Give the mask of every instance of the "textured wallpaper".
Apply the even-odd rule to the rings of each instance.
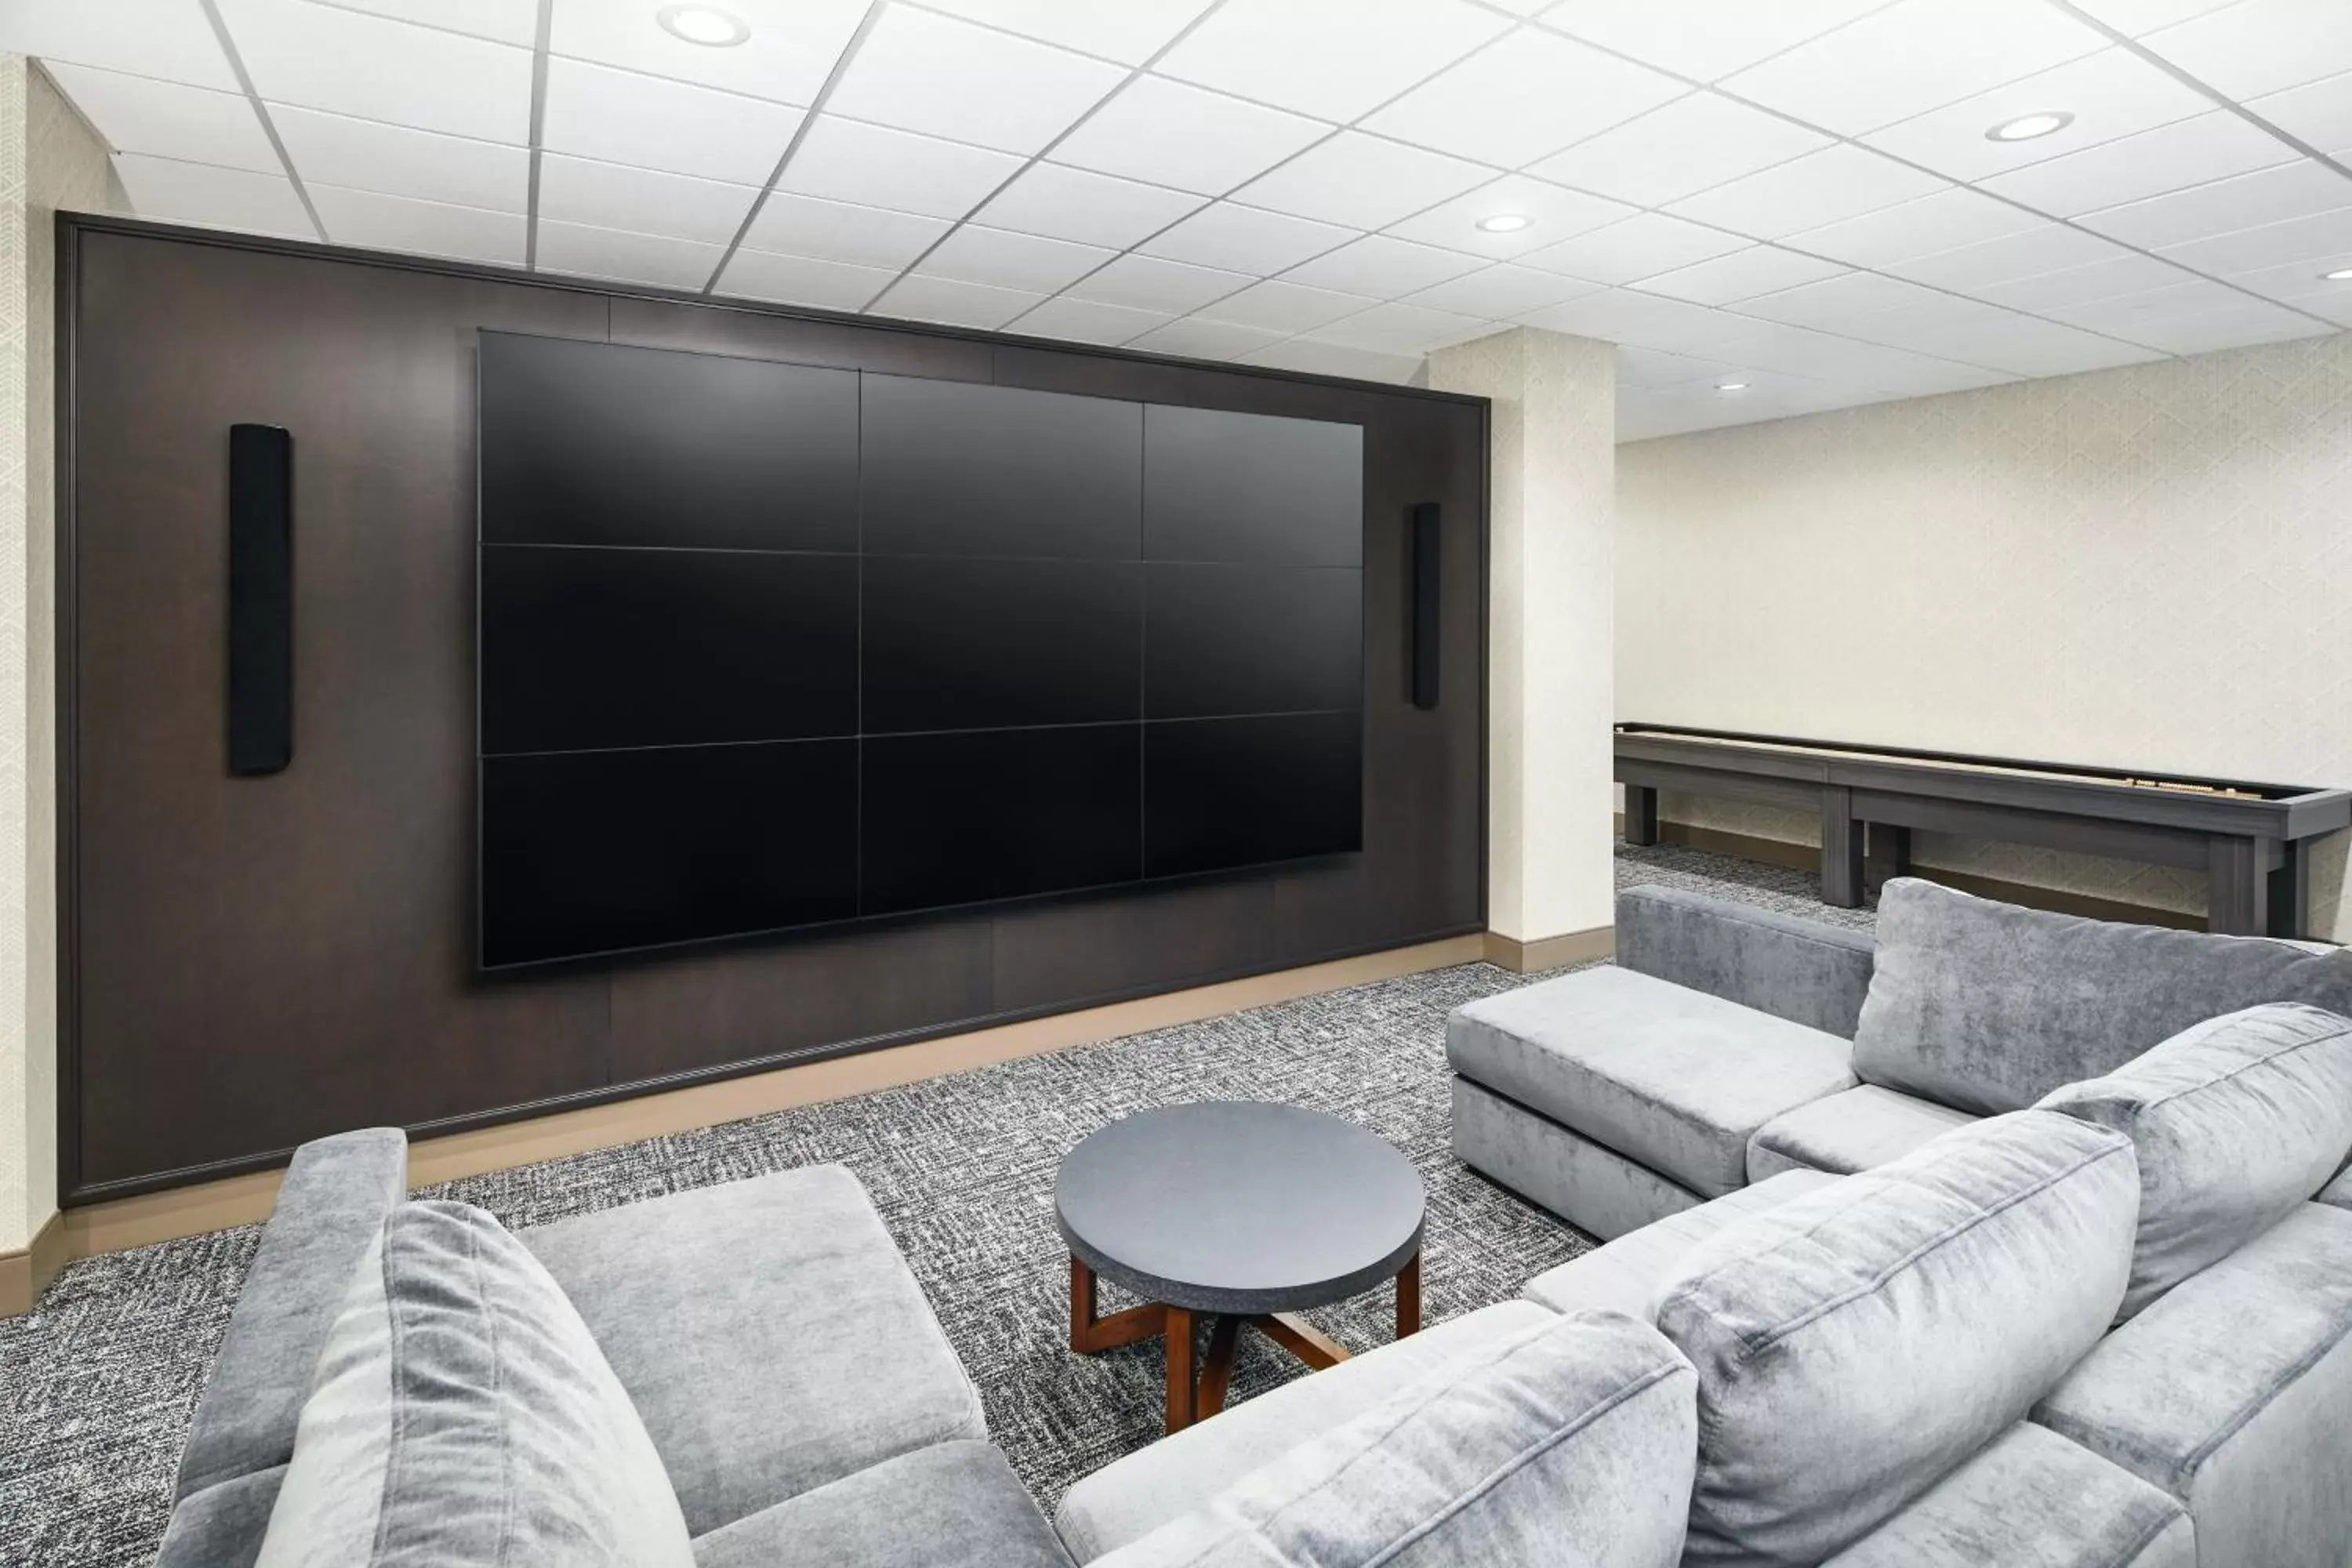
[[[1630,444],[1619,448],[1617,714],[1630,719],[2304,784],[2352,785],[2352,335],[2334,336]],[[1937,837],[1915,847],[1921,864],[2195,913],[2204,907],[2200,875]],[[1716,802],[1669,801],[1668,816],[1707,826],[1811,843],[1813,821]],[[2345,834],[2315,854],[2314,929],[2352,941],[2344,892]]]

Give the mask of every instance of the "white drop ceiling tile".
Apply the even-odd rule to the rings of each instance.
[[[1391,353],[1423,354],[1438,347],[1487,334],[1496,328],[1487,320],[1399,302],[1381,304],[1305,334],[1311,341]]]
[[[1306,373],[1398,384],[1407,384],[1422,371],[1423,356],[1391,354],[1301,339],[1288,340],[1241,356],[1241,363]]]
[[[2352,180],[2314,160],[2302,160],[2112,208],[2083,215],[2075,221],[2086,227],[2147,250],[2352,206]]]
[[[2247,297],[2224,284],[2191,274],[2179,273],[2174,279],[2154,288],[2141,290],[2120,290],[2111,295],[2066,302],[2046,312],[2070,324],[2119,337],[2143,342],[2140,330],[2221,310]]]
[[[541,156],[539,212],[542,217],[596,227],[725,244],[734,239],[760,193],[756,186],[705,180],[577,158],[550,151]]]
[[[1227,361],[1282,341],[1288,334],[1196,317],[1186,317],[1143,335],[1127,345],[1134,349],[1183,357]]]
[[[2143,311],[2137,319],[2101,327],[2102,331],[2174,354],[2189,354],[2320,335],[2336,330],[2332,322],[2315,320],[2305,312],[2225,289],[2226,298],[2192,309],[2185,301]]]
[[[1926,355],[1902,355],[1908,364],[1870,374],[1867,383],[1874,392],[1894,396],[1925,396],[2011,383],[2021,378],[2011,373],[1959,363]]]
[[[2239,0],[2074,0],[2079,9],[2128,37],[2136,37],[2235,3]]]
[[[111,159],[133,213],[140,216],[315,240],[317,234],[289,178],[121,152]]]
[[[0,7],[0,48],[52,62],[63,61],[232,92],[242,90],[198,0],[149,0],[139,7],[135,25],[127,22],[122,8],[85,0],[10,0]]]
[[[1709,342],[1719,341],[1727,331],[1727,318],[1713,310],[1655,295],[1612,288],[1527,313],[1520,319],[1530,325],[1615,343],[1684,352],[1704,353]]]
[[[1764,239],[1775,239],[1939,192],[1947,187],[1942,180],[1858,146],[1839,143],[1670,204],[1669,213]]]
[[[1269,276],[1359,237],[1356,230],[1225,202],[1214,203],[1143,243],[1139,248],[1147,254],[1236,271]]]
[[[1228,0],[1164,56],[1154,68],[1164,75],[1331,121],[1352,121],[1502,33],[1511,21],[1463,0]]]
[[[1894,278],[1869,272],[1851,272],[1831,279],[1797,287],[1740,302],[1739,314],[1796,326],[1840,331],[1852,321],[1894,310],[1929,309],[1944,298],[1933,290]]]
[[[2096,51],[2108,44],[2099,32],[2041,0],[1899,0],[1896,4],[1728,78],[1726,87],[1739,95],[1843,135],[1860,135]]]
[[[1990,286],[2119,258],[2131,253],[2110,241],[2063,225],[2050,224],[2015,234],[1887,266],[1887,270],[1913,280],[1960,292],[1972,292]]]
[[[1923,352],[2027,377],[2051,376],[2144,363],[2164,356],[2161,352],[2056,323],[2004,312],[2008,319],[1998,323],[1974,322],[1938,333],[1923,333],[1914,344]]]
[[[2330,280],[2324,275],[2334,268],[2325,260],[2315,265],[2305,262],[2232,274],[2229,281],[2237,287],[2340,321],[2352,310],[2352,280]],[[2343,266],[2352,267],[2352,253],[2343,257]]]
[[[1000,327],[1043,301],[1045,296],[1034,292],[1002,289],[932,277],[908,276],[900,280],[867,308],[870,315],[992,330]]]
[[[2212,100],[2126,48],[2111,47],[1873,132],[1863,140],[1873,146],[1958,180],[1972,182],[2210,111]],[[2073,121],[2053,132],[2026,140],[2003,142],[1987,134],[1991,129],[2033,113],[2072,112]]]
[[[1599,283],[1616,284],[1650,277],[1747,247],[1750,242],[1742,237],[1661,214],[1644,213],[1591,232],[1532,252],[1521,258],[1526,264]]]
[[[1286,275],[1286,281],[1384,300],[1396,299],[1476,269],[1482,265],[1477,258],[1374,234],[1307,263]]]
[[[1013,155],[821,114],[798,146],[777,185],[780,190],[832,200],[940,217],[961,218],[1022,166]]]
[[[1756,246],[1641,280],[1633,287],[1706,306],[1729,304],[1810,282],[1829,279],[1849,270],[1842,265],[1769,246]]]
[[[745,25],[749,37],[731,47],[700,46],[682,40],[657,25],[659,6],[635,0],[557,0],[551,8],[551,51],[555,54],[803,107],[813,103],[866,10],[866,0],[725,0],[722,8]],[[436,0],[441,4],[466,4],[468,0]]]
[[[283,174],[282,166],[248,100],[241,95],[52,61],[46,67],[56,84],[96,129],[109,151],[135,152],[264,173]]]
[[[2039,227],[2045,220],[2038,215],[1968,187],[1956,187],[1783,238],[1784,245],[1863,267],[1880,267]]]
[[[746,235],[744,245],[768,252],[863,268],[897,269],[911,263],[952,226],[946,219],[835,202],[780,191],[770,193]]]
[[[1200,315],[1204,319],[1288,335],[1307,331],[1362,311],[1380,301],[1371,297],[1313,288],[1279,280],[1268,280],[1253,285],[1203,308]]]
[[[1496,258],[1516,257],[1633,216],[1636,209],[1622,203],[1573,190],[1522,174],[1507,174],[1393,225],[1386,232],[1395,237]],[[1515,215],[1530,220],[1525,227],[1502,234],[1478,228],[1480,220],[1502,215]]]
[[[1983,189],[2056,216],[2068,217],[2282,163],[2296,156],[2291,149],[2233,113],[2218,110],[1990,178],[1981,183]]]
[[[1688,92],[1685,83],[1553,33],[1520,28],[1497,39],[1364,120],[1367,130],[1502,168],[1515,169]]]
[[[1331,127],[1319,121],[1147,74],[1129,81],[1054,149],[1055,162],[1212,196],[1223,194],[1320,139]]]
[[[2274,125],[2341,161],[2352,149],[2352,71],[2252,100],[2245,107]]]
[[[1117,0],[1116,4],[1072,4],[1070,0],[927,0],[931,9],[947,12],[1034,38],[1133,66],[1142,64],[1210,6],[1213,0]]]
[[[966,224],[955,229],[919,264],[917,274],[1046,294],[1055,293],[1117,255],[1109,249]]]
[[[1773,0],[1769,4],[1733,0],[1566,0],[1541,14],[1542,24],[1674,72],[1705,81],[1715,80],[1846,24],[1885,4],[1885,0]]]
[[[716,293],[770,301],[854,312],[862,310],[898,277],[895,270],[803,256],[773,254],[747,246],[737,251],[719,280]]]
[[[2338,0],[2245,0],[2147,35],[2141,41],[2148,48],[2223,94],[2242,101],[2352,69],[2352,7]]]
[[[579,275],[691,291],[700,290],[710,279],[725,252],[719,245],[551,221],[542,218],[537,226],[536,270]]]
[[[826,112],[1023,154],[1035,154],[1126,79],[1121,67],[990,28],[904,6],[887,6],[864,40],[827,101]]]
[[[1795,325],[1737,321],[1738,329],[1715,340],[1705,351],[1713,358],[1862,387],[1918,374],[1924,356],[1874,342],[1858,341]]]
[[[1506,263],[1499,263],[1407,296],[1408,302],[1492,320],[1509,319],[1593,291],[1599,287],[1563,275]]]
[[[1129,247],[1202,205],[1202,198],[1196,195],[1048,163],[1037,163],[1024,170],[975,216],[993,226],[1118,248]]]
[[[219,10],[257,92],[262,99],[494,142],[525,144],[530,132],[532,60],[530,50],[298,0],[219,0]]]
[[[2352,252],[2352,209],[2342,209],[2165,247],[2158,253],[2167,259],[2201,272],[2223,276],[2303,262],[2340,264],[2334,259]]]
[[[1244,275],[1134,254],[1119,257],[1069,289],[1075,297],[1138,309],[1183,315],[1248,285],[1255,280]]]
[[[2132,252],[2088,265],[1972,289],[1973,295],[1996,305],[2030,313],[2066,317],[2067,310],[2194,281],[2195,275],[2159,260]]]
[[[542,142],[547,149],[606,162],[754,186],[765,184],[803,120],[803,110],[770,101],[568,59],[548,61]]]
[[[538,0],[320,0],[346,8],[474,36],[524,47],[535,47]]]
[[[1536,163],[1528,172],[1561,184],[1643,206],[1659,206],[1831,145],[1831,138],[1712,92],[1693,92]]]
[[[1477,164],[1349,130],[1310,148],[1234,194],[1243,202],[1360,229],[1379,229],[1490,181],[1493,172]]]
[[[520,265],[525,258],[528,224],[522,214],[486,210],[312,183],[307,188],[329,242],[368,249],[408,252],[496,264]]]
[[[321,183],[455,205],[520,213],[527,210],[530,154],[525,148],[425,132],[273,103],[268,113],[294,168],[306,183]]]
[[[1175,320],[1170,313],[1138,310],[1064,297],[1049,299],[1009,324],[1009,330],[1019,333],[1100,345],[1119,345]]]
[[[1741,367],[1732,363],[1632,346],[1619,346],[1616,351],[1616,375],[1619,387],[1663,387],[1703,380],[1717,381],[1731,378]]]

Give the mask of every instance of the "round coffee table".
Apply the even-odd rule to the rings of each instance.
[[[1167,1344],[1167,1431],[1175,1431],[1218,1412],[1225,1396],[1239,1331],[1245,1322],[1318,1371],[1348,1357],[1347,1351],[1293,1313],[1356,1295],[1394,1278],[1398,1336],[1414,1333],[1420,1323],[1419,1257],[1426,1197],[1419,1173],[1403,1155],[1370,1132],[1332,1115],[1272,1103],[1213,1101],[1139,1112],[1103,1128],[1078,1142],[1061,1164],[1055,1193],[1058,1223],[1071,1252],[1071,1347],[1089,1354],[1162,1335]],[[1096,1312],[1098,1274],[1142,1295],[1148,1304],[1103,1318]],[[1196,1383],[1193,1353],[1195,1320],[1205,1314],[1216,1319]]]

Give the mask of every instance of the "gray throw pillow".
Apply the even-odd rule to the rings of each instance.
[[[1840,1180],[1738,1221],[1692,1247],[1659,1289],[1655,1321],[1698,1370],[1700,1436],[1685,1563],[1763,1568],[1822,1562],[1865,1535],[2016,1422],[2106,1331],[2129,1274],[2138,1184],[2130,1141],[2105,1129],[2032,1110],[1958,1128],[1888,1164]]]
[[[573,1307],[535,1257],[487,1214],[464,1205],[427,1201],[398,1206],[357,1268],[327,1342],[256,1568],[691,1568],[693,1556],[685,1521],[663,1466],[635,1411]]]
[[[2303,1005],[2265,1005],[2194,1025],[2105,1076],[2066,1086],[2042,1100],[2041,1108],[2114,1129],[2134,1140],[2142,1191],[2132,1273],[2118,1321],[2133,1316],[2174,1286],[2229,1255],[2321,1191],[2352,1149],[2352,1018]]]
[[[1853,1068],[1863,1080],[1987,1115],[2023,1109],[2063,1085],[2106,1073],[2199,1021],[2258,1004],[2295,1001],[2352,1014],[2352,952],[2266,939],[2224,936],[2093,920],[2011,906],[1908,878],[1890,880],[1882,893],[1874,969],[1855,1033]]]

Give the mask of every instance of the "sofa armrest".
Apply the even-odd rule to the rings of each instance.
[[[1871,934],[1668,888],[1649,885],[1622,891],[1617,900],[1616,961],[1622,966],[1850,1039],[1853,1037],[1874,961],[1874,942]]]

